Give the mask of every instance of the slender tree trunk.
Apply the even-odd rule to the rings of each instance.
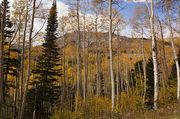
[[[154,108],[156,111],[157,107],[158,91],[158,67],[157,52],[157,45],[155,36],[154,25],[154,0],[151,0],[151,4],[150,11],[151,11],[150,14],[151,12],[150,17],[151,33],[152,37],[151,35],[152,41],[152,54],[153,64],[154,80]]]
[[[120,87],[121,87],[120,84],[121,86],[121,82],[120,79],[121,81],[120,70],[120,64],[119,59],[120,61],[119,57],[120,59],[120,46],[121,48],[120,41],[120,33],[119,31],[118,37],[118,41],[117,54],[118,61],[117,62],[117,90],[116,88],[117,92],[117,103],[119,103],[119,96],[121,92]],[[119,92],[119,90],[120,90],[120,91]]]
[[[142,33],[141,44],[141,48],[143,63],[143,73],[144,77],[143,75],[144,81],[144,89],[143,93],[144,91],[143,96],[143,106],[145,104],[145,100],[147,85],[146,87],[147,77],[146,66],[146,62],[144,50],[144,35],[143,37],[144,33],[142,28]]]
[[[15,119],[18,114],[16,113],[18,113],[18,109],[19,105],[18,106],[19,96],[19,78],[20,70],[20,66],[18,63],[17,74],[15,82],[15,95],[14,108],[14,112],[13,116],[14,114],[14,119]],[[19,34],[18,38],[19,36],[18,41],[18,49],[20,52],[20,28],[19,30]],[[18,58],[17,56],[19,62],[20,60],[20,54],[18,51]]]
[[[24,88],[24,67],[25,53],[25,47],[26,33],[27,29],[28,15],[28,3],[27,2],[29,1],[26,1],[26,5],[25,18],[24,29],[23,33],[22,46],[22,50],[21,63],[21,67],[20,82],[20,89],[21,87],[20,92],[20,102],[21,102],[23,102],[22,101]],[[20,103],[20,108],[21,106],[21,104],[22,103]],[[19,111],[20,113],[20,109],[19,107]]]
[[[117,105],[119,102],[119,82],[120,76],[119,71],[120,73],[119,66],[120,68],[119,63],[119,48],[118,46],[117,53],[118,60],[117,63],[117,72],[116,83],[117,83],[116,87],[116,91],[117,95],[116,93],[117,99]]]
[[[19,63],[18,66],[17,73],[15,85],[16,86],[15,95],[15,102],[14,107],[15,105],[14,109],[15,107],[14,112],[14,117],[15,119],[18,114],[16,113],[18,113],[19,105],[18,106],[19,102],[18,103],[19,99],[19,86],[20,82],[19,84],[20,78],[21,66]],[[18,44],[17,49],[20,51],[20,47],[21,43],[20,40],[21,42],[21,14],[19,14],[19,19],[18,34]],[[18,51],[18,58],[17,56],[19,62],[21,60],[20,56],[20,52],[19,53]]]
[[[81,53],[80,45],[81,47],[80,36],[80,30],[79,15],[79,4],[80,0],[77,0],[77,17],[78,31],[77,47],[77,85],[76,98],[76,102],[75,111],[77,111],[78,107],[78,99],[80,95],[80,88],[81,74],[81,61],[80,60],[81,56],[80,51]]]
[[[110,63],[110,69],[111,83],[111,99],[112,103],[111,101],[112,105],[111,103],[112,108],[112,111],[114,111],[115,101],[115,93],[114,78],[113,65],[113,61],[112,46],[112,0],[109,0],[109,49]]]
[[[87,92],[91,89],[88,89],[89,85],[88,86],[89,82],[88,81],[90,80],[89,69],[88,70],[89,64],[89,35],[87,38],[87,45],[86,54],[87,52],[86,57],[86,76],[87,74],[86,81],[86,99],[88,96],[89,92]],[[90,34],[89,32],[88,34]]]
[[[86,103],[86,97],[87,87],[86,83],[87,85],[87,71],[86,62],[87,64],[86,59],[86,54],[85,41],[86,37],[85,39],[85,31],[86,33],[85,28],[86,23],[85,19],[86,21],[85,13],[83,17],[84,17],[84,22],[83,26],[84,24],[83,29],[84,29],[83,32],[83,60],[84,66],[83,64],[84,68],[84,76],[83,87],[84,91],[83,89],[83,95],[84,103]]]
[[[129,75],[128,64],[126,64],[126,68],[124,69],[126,69],[125,76],[125,89],[127,93],[127,97],[129,98],[130,94],[130,84],[129,86],[130,79]]]
[[[168,23],[168,27],[170,32],[171,44],[173,51],[174,58],[176,66],[177,74],[177,98],[179,102],[180,99],[180,70],[178,58],[175,47],[174,40],[173,31],[171,23],[170,15],[169,14],[167,10]]]
[[[99,84],[99,79],[100,81],[99,74],[99,53],[98,46],[99,48],[98,43],[99,42],[97,38],[98,30],[98,26],[97,28],[98,22],[97,24],[98,19],[98,16],[96,12],[95,25],[95,36],[96,50],[96,94],[98,98],[100,93]]]
[[[30,81],[31,66],[31,54],[32,40],[32,34],[34,26],[34,18],[35,14],[36,0],[33,0],[33,11],[32,15],[31,24],[29,35],[29,42],[28,57],[28,65],[27,72],[27,76],[24,86],[24,90],[22,103],[21,108],[19,119],[23,119],[24,117],[24,113],[26,101],[28,87],[29,79]]]
[[[71,97],[72,97],[72,101],[71,101],[71,109],[73,111],[75,110],[76,111],[76,96],[74,95],[74,93],[71,94]],[[72,60],[72,69],[73,71],[72,71],[72,79],[74,81],[75,80],[74,72],[75,72],[75,68],[74,68],[74,56],[71,56],[71,60]],[[77,93],[75,92],[76,91],[75,89],[76,89],[76,87],[77,85],[73,85],[73,90],[72,91],[73,92],[73,90],[75,90],[74,92]],[[74,104],[75,104],[75,107],[74,107]],[[75,103],[74,102],[75,102]]]
[[[163,54],[163,58],[164,64],[163,62],[165,73],[166,73],[166,77],[170,76],[169,75],[167,63],[166,55],[165,48],[165,44],[163,32],[161,21],[158,19],[159,24],[160,28],[160,32],[162,41],[162,46]]]
[[[66,56],[65,50],[66,52],[65,48],[66,50],[65,38],[64,29],[63,31],[63,46],[64,44],[63,53],[63,72],[64,80],[63,84],[64,82],[63,87],[63,91],[62,102],[63,106],[67,106],[66,105],[67,100],[66,102],[67,98],[67,93],[65,92],[67,92],[66,88],[67,90],[66,86],[67,88],[66,82],[67,84],[66,79],[66,59],[65,54]]]
[[[159,18],[157,19],[159,24],[160,29],[160,33],[162,42],[162,56],[161,60],[162,58],[163,68],[163,82],[162,80],[163,86],[163,94],[165,99],[166,93],[166,81],[168,80],[169,74],[167,62],[165,48],[165,44],[163,32],[162,25],[160,19]]]

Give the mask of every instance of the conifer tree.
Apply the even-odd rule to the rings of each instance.
[[[154,81],[153,83],[154,76],[152,75],[153,73],[153,63],[152,58],[149,58],[148,62],[147,63],[146,69],[147,73],[147,85],[146,94],[146,98],[147,102],[146,100],[146,105],[151,108],[154,108],[152,107],[153,105],[154,91]]]
[[[61,77],[61,69],[59,68],[61,64],[59,63],[60,57],[59,52],[58,54],[59,49],[56,43],[57,37],[57,33],[56,31],[58,26],[57,19],[56,2],[54,2],[52,7],[50,10],[46,31],[45,40],[42,46],[42,54],[39,58],[36,69],[33,70],[33,75],[34,73],[35,78],[32,83],[33,87],[33,88],[29,90],[29,99],[28,103],[33,103],[28,105],[34,108],[32,109],[35,110],[35,117],[38,119],[48,119],[52,112],[53,105],[55,104],[59,96],[60,87],[58,85],[58,80],[60,75]]]
[[[151,108],[153,108],[153,104],[154,92],[154,84],[153,79],[154,81],[154,76],[152,75],[153,73],[153,65],[152,58],[149,58],[147,62],[146,68],[147,74],[147,80],[146,84],[147,83],[145,99],[146,100],[145,103],[146,107]],[[135,74],[136,80],[141,79],[139,80],[143,81],[143,63],[144,62],[140,61],[136,63],[135,64]],[[142,87],[141,84],[137,83],[137,87],[135,87],[140,89],[136,89],[140,92],[139,93],[141,97],[143,95],[142,91]]]
[[[5,23],[4,38],[5,36],[4,43],[4,72],[5,88],[6,88],[5,91],[7,93],[10,85],[11,87],[13,84],[11,80],[11,83],[8,79],[8,75],[15,77],[17,77],[17,70],[19,61],[18,60],[16,57],[12,57],[11,54],[15,54],[19,52],[12,43],[13,43],[13,39],[12,38],[14,31],[13,27],[13,23],[11,22],[10,17],[9,3],[7,0],[7,3],[5,7],[6,7],[6,19]]]
[[[17,70],[19,62],[17,58],[12,56],[12,54],[14,55],[18,53],[19,52],[15,46],[13,40],[13,35],[14,31],[13,24],[10,19],[10,12],[9,5],[9,1],[6,0],[2,2],[1,5],[3,9],[2,11],[1,9],[1,14],[4,14],[4,20],[2,25],[3,25],[3,40],[3,69],[4,73],[3,74],[3,78],[1,77],[3,80],[3,88],[4,104],[3,106],[8,110],[9,107],[12,102],[13,101],[9,102],[13,97],[14,96],[10,95],[10,88],[15,88],[16,84],[15,86],[14,82],[17,77]],[[10,118],[9,115],[5,115],[8,116],[5,118]]]

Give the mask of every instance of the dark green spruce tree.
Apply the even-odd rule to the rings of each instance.
[[[14,33],[13,24],[10,19],[10,12],[9,7],[9,3],[8,0],[6,5],[5,3],[6,11],[6,16],[4,32],[5,41],[4,42],[4,72],[5,88],[5,96],[8,95],[9,91],[9,87],[10,88],[15,86],[13,81],[15,80],[9,80],[8,77],[9,76],[13,77],[15,79],[17,76],[17,70],[19,62],[17,58],[18,57],[13,57],[12,54],[14,54],[14,55],[18,53],[19,52],[16,46],[16,43],[13,42],[14,39],[12,39],[13,33]],[[3,5],[3,2],[2,3]]]
[[[146,94],[145,99],[146,97],[146,106],[149,108],[153,108],[154,94],[154,82],[153,67],[153,62],[152,58],[149,58],[146,66],[147,76],[147,80],[146,84],[147,82],[146,86],[147,84]]]
[[[49,119],[49,118],[53,112],[53,108],[55,104],[56,104],[60,94],[60,88],[58,82],[60,78],[61,74],[60,61],[59,49],[57,43],[56,45],[57,37],[57,33],[56,31],[58,26],[57,19],[57,13],[56,2],[53,2],[53,5],[51,9],[50,8],[49,16],[47,24],[46,33],[44,40],[45,40],[42,46],[42,53],[38,60],[36,68],[33,71],[34,78],[32,82],[31,81],[32,87],[28,93],[28,103],[29,108],[27,117],[31,118],[33,114],[35,117],[35,119]]]
[[[15,56],[19,53],[19,50],[17,48],[17,44],[13,36],[15,30],[11,21],[10,16],[10,11],[9,2],[8,0],[4,0],[1,4],[1,8],[4,8],[0,11],[2,16],[2,13],[4,17],[3,26],[4,33],[3,50],[3,60],[4,58],[3,67],[4,72],[3,75],[3,86],[4,104],[3,106],[5,111],[4,113],[4,117],[2,118],[6,118],[8,119],[13,118],[14,115],[12,114],[8,114],[10,110],[12,110],[13,109],[16,113],[17,95],[17,87],[18,89],[17,82],[18,72],[17,72],[20,60]],[[15,92],[15,98],[14,100],[14,95],[12,94],[12,90],[16,91]],[[0,28],[1,26],[3,24],[0,24]]]
[[[146,76],[147,80],[146,85],[147,85],[146,90],[145,101],[146,99],[145,104],[148,109],[149,108],[153,108],[152,104],[153,106],[154,92],[154,83],[153,68],[153,62],[151,57],[150,57],[147,62],[146,68],[147,78]],[[143,72],[143,65],[142,63],[144,62],[140,61],[136,63],[135,66],[135,75],[136,79],[139,80],[144,81]],[[138,93],[141,97],[143,94],[143,87],[140,82],[138,80],[137,85],[136,88],[140,88],[138,89],[137,89],[139,93]]]

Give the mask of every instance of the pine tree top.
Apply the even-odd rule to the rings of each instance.
[[[58,27],[57,14],[56,2],[55,4],[54,2],[49,12],[49,15],[47,23],[48,24],[46,29],[46,33],[45,40],[49,40],[47,39],[51,40],[55,40],[57,38],[56,35],[57,37],[57,32],[56,31]]]

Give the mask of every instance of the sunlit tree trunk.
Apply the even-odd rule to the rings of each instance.
[[[28,88],[28,84],[30,79],[31,67],[31,55],[32,41],[32,34],[34,26],[35,9],[36,7],[36,0],[33,0],[33,9],[31,23],[29,34],[29,41],[28,56],[28,64],[27,73],[27,77],[25,81],[24,88],[24,90],[22,102],[21,109],[19,117],[19,119],[23,119],[24,115],[26,100]]]
[[[100,78],[99,73],[99,64],[100,66],[99,61],[99,48],[97,47],[99,47],[98,43],[99,45],[98,36],[97,38],[98,32],[98,15],[96,11],[95,25],[95,36],[96,50],[96,92],[97,98],[100,94],[100,90],[99,85],[100,80],[99,82],[100,79],[99,76]]]
[[[24,28],[23,34],[22,45],[22,50],[21,63],[21,67],[20,82],[20,102],[22,102],[23,93],[24,89],[23,91],[24,87],[23,88],[24,84],[24,67],[25,53],[25,47],[26,33],[27,29],[28,15],[28,4],[27,6],[28,2],[27,4],[28,1],[26,1],[26,6],[25,10],[26,8],[25,13],[26,11],[25,15]],[[20,105],[21,107],[21,104]]]
[[[87,85],[87,63],[86,60],[87,62],[86,58],[87,54],[86,53],[86,47],[85,49],[86,45],[85,47],[86,41],[85,33],[86,33],[85,29],[86,21],[86,17],[84,13],[83,18],[83,22],[84,20],[83,27],[83,63],[84,73],[83,88],[83,97],[84,103],[86,103],[86,99]]]
[[[19,62],[18,67],[18,71],[17,69],[18,72],[17,73],[15,85],[16,89],[15,87],[15,100],[14,107],[15,105],[14,110],[14,118],[17,118],[15,117],[19,115],[17,114],[19,110],[19,106],[20,108],[19,103],[20,99],[19,101],[20,97],[20,75],[22,67],[21,66]],[[22,12],[20,12],[18,18],[19,16],[19,22],[17,31],[18,33],[18,44],[17,48],[20,52],[21,51],[21,27],[22,23],[21,18],[22,20]],[[18,57],[17,55],[18,61],[22,61],[21,58],[20,53],[19,51],[18,53]],[[15,39],[16,34],[15,32],[15,36],[13,36]]]
[[[112,46],[112,0],[109,0],[109,49],[110,63],[110,70],[111,84],[111,99],[112,103],[111,101],[112,105],[111,103],[112,109],[112,111],[114,111],[115,101],[115,88],[114,84],[115,86],[114,82],[114,78],[113,65],[113,61]]]
[[[151,31],[152,47],[152,54],[153,64],[154,80],[154,108],[156,111],[157,107],[158,91],[158,67],[157,52],[157,45],[156,41],[157,42],[155,37],[154,22],[154,0],[151,0],[150,13],[151,13],[150,16],[150,21]]]
[[[79,15],[79,4],[80,0],[77,0],[77,23],[78,31],[77,46],[77,82],[76,97],[76,104],[75,109],[77,112],[78,106],[78,99],[80,95],[80,88],[81,74],[81,61],[80,60],[81,56],[80,51],[81,53],[80,44],[81,46],[80,39],[80,25],[79,20],[80,22]]]
[[[13,113],[14,117],[15,118],[16,118],[19,106],[18,104],[20,103],[18,103],[19,99],[19,86],[20,72],[21,68],[20,70],[20,64],[18,64],[17,74],[15,82],[15,93],[14,108],[14,115]],[[21,22],[21,17],[19,14],[19,22],[18,37],[18,44],[17,48],[20,52],[20,43],[21,35],[20,36],[21,30],[20,26]],[[20,61],[20,53],[19,51],[18,53],[18,57],[17,55],[18,61]]]
[[[173,31],[171,21],[170,16],[167,10],[168,25],[168,27],[170,32],[171,44],[173,52],[175,62],[176,66],[177,76],[177,98],[179,101],[180,97],[180,70],[178,58],[175,47],[174,40]]]

